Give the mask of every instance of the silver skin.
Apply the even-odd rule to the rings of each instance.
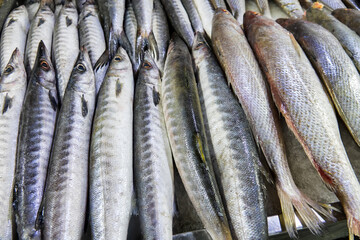
[[[40,4],[40,0],[29,0],[27,1],[26,2],[26,6],[28,13],[28,15],[30,23],[31,23],[35,16],[35,15],[37,12],[39,8]]]
[[[319,0],[317,1],[325,5],[328,9],[332,11],[339,8],[346,8],[345,4],[340,0]]]
[[[161,82],[160,73],[149,53],[146,52],[142,66],[139,71],[136,86],[134,108],[134,166],[135,180],[140,218],[141,227],[144,239],[172,239],[172,225],[174,196],[173,177],[173,165],[171,151],[167,135],[162,108],[162,100],[160,97]]]
[[[196,33],[192,53],[197,71],[199,80],[199,90],[203,95],[205,110],[204,114],[208,120],[210,138],[213,146],[220,175],[220,181],[224,194],[229,220],[234,230],[234,238],[239,239],[267,239],[267,222],[263,196],[257,163],[260,161],[255,143],[246,116],[237,99],[233,94],[227,84],[225,76],[212,51],[201,34]]]
[[[243,23],[243,16],[246,10],[245,0],[226,0],[230,8],[233,15],[237,21],[241,24]]]
[[[168,47],[170,39],[169,27],[168,24],[166,14],[160,0],[154,0],[154,10],[152,20],[152,30],[154,34],[156,40],[159,53],[158,57],[155,61],[158,68],[161,72],[163,75],[165,61]]]
[[[211,164],[204,127],[200,104],[195,78],[192,67],[192,62],[190,54],[186,45],[175,33],[170,43],[166,61],[164,75],[162,82],[162,92],[161,97],[163,101],[163,108],[168,136],[175,162],[186,191],[198,215],[203,223],[205,228],[213,239],[231,239],[230,232],[226,217],[220,198]]]
[[[17,0],[2,0],[0,3],[0,33],[2,29],[8,15],[11,11],[16,5]]]
[[[195,5],[194,0],[181,0],[182,4],[184,7],[190,20],[194,32],[204,32],[204,30],[202,22],[199,15],[199,12]]]
[[[60,102],[63,99],[65,92],[66,87],[68,83],[71,73],[77,59],[79,52],[79,45],[78,22],[78,15],[77,10],[74,4],[70,1],[66,1],[65,5],[63,5],[56,20],[54,31],[53,42],[53,56],[57,79],[58,81],[58,89],[60,97]]]
[[[130,56],[133,64],[134,72],[137,72],[140,63],[136,61],[135,56],[136,45],[137,37],[137,22],[135,14],[132,3],[129,0],[126,7],[126,9],[124,23],[125,32],[131,46],[132,56]],[[153,17],[151,21],[154,21]]]
[[[83,8],[88,0],[76,0],[76,5],[79,12],[81,12]]]
[[[208,36],[211,38],[212,23],[212,19],[214,14],[214,10],[209,0],[194,0],[194,2],[199,13],[204,29]]]
[[[30,79],[23,106],[20,119],[17,154],[17,164],[14,194],[14,205],[18,235],[22,239],[41,239],[41,232],[36,228],[35,223],[43,195],[48,164],[49,161],[58,106],[55,71],[51,63],[49,54],[43,42],[40,42],[35,66]]]
[[[335,193],[342,204],[346,215],[350,235],[360,235],[360,185],[349,160],[341,139],[335,112],[323,87],[315,71],[301,48],[291,34],[274,21],[249,12],[245,19],[245,27],[249,41],[252,46],[263,69],[268,69],[265,72],[275,104],[284,117],[288,126],[302,145],[307,155],[326,185]]]
[[[112,61],[100,90],[98,97],[97,107],[94,119],[90,152],[90,183],[89,188],[90,210],[90,223],[93,239],[126,239],[132,208],[133,178],[133,110],[134,82],[131,62],[125,50],[120,47],[117,52]]]
[[[291,237],[295,237],[296,228],[295,221],[295,209],[306,221],[307,226],[314,232],[319,232],[320,221],[316,215],[311,209],[311,207],[328,216],[327,211],[303,194],[294,183],[288,164],[283,138],[279,123],[278,114],[272,100],[263,75],[257,61],[244,33],[238,23],[230,13],[223,9],[218,9],[213,20],[213,24],[212,43],[214,51],[247,117],[256,141],[260,146],[269,165],[275,176],[275,183],[278,193],[285,221],[285,226]]]
[[[182,4],[180,0],[161,0],[162,3],[166,13],[172,25],[177,33],[185,42],[188,46],[189,48],[192,46],[194,38],[194,33],[192,28],[191,23],[185,9]]]
[[[357,144],[360,146],[360,76],[350,57],[346,53],[337,39],[328,31],[317,24],[301,20],[294,22],[282,20],[284,24],[278,22],[293,34],[305,52],[317,71],[319,76],[325,84],[339,114],[345,123]]]
[[[40,6],[34,18],[31,22],[31,25],[28,34],[26,46],[25,60],[25,66],[28,73],[31,71],[34,66],[38,47],[40,41],[43,41],[47,49],[51,52],[53,31],[55,22],[55,18],[54,14],[48,5],[44,5]]]
[[[274,0],[276,4],[280,7],[292,18],[301,18],[303,17],[304,13],[300,4],[298,0]]]
[[[65,3],[66,2],[73,1],[71,0],[53,0],[55,5],[55,9],[54,14],[55,12],[55,17],[56,21],[57,21],[59,14]]]
[[[86,50],[82,50],[79,54],[76,64],[70,78],[59,114],[57,121],[52,151],[46,183],[46,188],[43,201],[44,220],[43,239],[81,239],[84,232],[84,227],[86,208],[88,181],[88,163],[92,120],[95,107],[95,80],[90,60]]]
[[[28,17],[28,13],[26,7],[22,5],[12,11],[7,18],[4,25],[1,33],[0,46],[0,76],[7,65],[9,60],[13,53],[14,49],[18,48],[19,51],[22,56],[23,60],[25,52],[25,47],[27,35],[30,25]]]
[[[358,35],[352,30],[344,24],[342,23],[333,16],[331,14],[327,13],[321,9],[316,8],[312,7],[306,11],[306,19],[309,21],[314,22],[320,25],[330,31],[339,41],[343,47],[354,63],[359,72],[360,70],[360,36]]]
[[[256,2],[260,10],[260,13],[266,16],[271,18],[271,14],[268,0],[256,0]]]
[[[12,52],[13,53],[3,74],[0,80],[0,108],[1,112],[0,123],[0,130],[1,134],[0,141],[0,183],[0,195],[2,196],[0,199],[0,239],[7,240],[12,240],[13,222],[13,190],[15,171],[16,153],[17,139],[20,116],[27,84],[26,72],[23,63],[23,57],[21,52],[17,49]]]
[[[331,14],[344,24],[354,31],[360,36],[360,11],[355,9],[351,9],[345,8],[347,9],[337,9],[333,11],[332,12]]]

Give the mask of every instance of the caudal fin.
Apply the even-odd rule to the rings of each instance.
[[[354,216],[349,213],[347,213],[347,221],[349,232],[349,239],[354,239],[353,235],[360,237],[360,220],[358,219]]]
[[[159,53],[157,43],[152,31],[148,36],[145,36],[139,32],[138,33],[136,44],[136,50],[135,54],[137,63],[139,66],[143,60],[145,51],[150,50],[153,56],[153,58],[157,60],[159,55]]]
[[[315,210],[326,218],[333,221],[337,220],[333,216],[330,211],[333,207],[323,204],[319,204],[309,198],[303,194],[297,189],[289,194],[277,183],[276,186],[281,205],[284,220],[286,229],[291,238],[297,238],[296,233],[295,214],[295,210],[300,218],[301,218],[312,233],[317,235],[321,233],[322,222],[318,217],[313,210]]]

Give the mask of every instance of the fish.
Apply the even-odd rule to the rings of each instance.
[[[55,11],[54,12],[56,21],[57,21],[59,14],[64,5],[66,1],[69,2],[69,1],[71,2],[72,0],[53,0],[54,2],[55,7]]]
[[[88,1],[89,3],[89,0],[76,0],[76,5],[79,12],[81,12],[84,6]]]
[[[354,31],[360,36],[360,11],[352,9],[335,9],[331,14],[340,21]]]
[[[346,53],[337,39],[328,31],[317,24],[301,20],[278,19],[277,22],[291,32],[306,54],[320,77],[324,83],[332,99],[339,114],[343,120],[357,144],[360,146],[360,96],[358,93],[360,90],[360,76],[350,57]]]
[[[210,0],[212,5],[214,9],[221,8],[222,8],[226,9],[226,5],[224,0]]]
[[[322,4],[326,7],[331,11],[332,11],[339,8],[346,8],[346,7],[342,1],[340,0],[317,0],[318,2]]]
[[[196,8],[194,0],[181,0],[182,4],[184,7],[190,20],[192,27],[194,32],[204,32],[204,28],[201,20],[200,17],[198,9]]]
[[[159,53],[158,58],[154,59],[157,67],[161,72],[161,74],[163,74],[165,61],[168,47],[170,39],[169,27],[166,14],[160,0],[154,0],[154,7],[152,21],[152,27],[154,35],[156,40]]]
[[[38,10],[40,5],[40,0],[26,0],[25,3],[25,5],[27,9],[28,13],[29,21],[32,22],[32,21],[34,18],[34,17]]]
[[[347,7],[352,8],[358,10],[360,10],[360,2],[356,0],[343,0],[344,3]]]
[[[101,25],[99,17],[98,8],[96,4],[92,1],[87,1],[83,6],[81,12],[79,16],[79,21],[78,25],[79,31],[80,46],[85,48],[89,55],[93,69],[100,58],[106,49],[106,45],[104,33]],[[94,69],[95,81],[96,85],[96,93],[98,93],[105,74],[107,69],[108,63],[103,66],[98,66],[98,69]]]
[[[189,48],[192,46],[194,38],[194,33],[188,16],[186,11],[181,2],[181,0],[161,0],[163,6],[170,22],[176,32],[185,42]]]
[[[335,193],[342,204],[346,215],[350,236],[354,234],[360,236],[360,185],[353,170],[342,142],[335,112],[323,87],[315,71],[301,48],[292,35],[273,20],[248,12],[245,16],[245,28],[248,39],[267,78],[275,104],[285,119],[287,125],[298,139],[310,160],[327,186]],[[305,222],[310,219],[303,218]]]
[[[13,52],[4,71],[0,79],[0,107],[1,111],[0,124],[0,130],[1,134],[0,141],[1,148],[0,149],[0,177],[1,181],[0,190],[1,197],[0,202],[0,239],[12,239],[13,231],[14,227],[13,210],[12,204],[13,200],[13,190],[15,173],[17,138],[21,111],[26,90],[27,83],[26,72],[23,63],[23,56],[19,49],[16,48]]]
[[[286,154],[284,141],[280,127],[278,112],[276,110],[261,70],[244,33],[235,18],[227,11],[223,9],[217,9],[213,21],[213,27],[212,44],[215,54],[245,113],[253,133],[255,140],[262,150],[269,166],[275,176],[275,185],[278,193],[285,222],[285,226],[290,236],[295,238],[296,234],[295,215],[294,208],[298,212],[312,232],[319,232],[320,221],[311,208],[315,209],[324,215],[329,216],[328,212],[301,192],[295,184],[290,171]]]
[[[4,24],[6,20],[8,15],[16,6],[17,1],[15,0],[2,0],[0,3],[0,31],[1,33]]]
[[[39,42],[34,68],[30,76],[28,85],[24,100],[20,118],[16,160],[16,169],[14,191],[14,209],[18,235],[20,239],[41,239],[41,230],[36,227],[36,219],[42,200],[53,138],[57,113],[59,108],[59,103],[57,93],[55,71],[50,59],[50,55],[43,41]]]
[[[313,1],[311,0],[299,0],[299,2],[302,7],[302,8],[307,9],[311,7],[313,3]]]
[[[333,16],[323,11],[323,4],[314,3],[313,6],[306,11],[306,18],[307,20],[318,24],[325,28],[333,34],[339,41],[345,50],[352,60],[359,71],[360,71],[360,37],[352,30],[338,20]]]
[[[119,46],[125,48],[130,56],[132,55],[131,48],[129,41],[124,31],[123,26],[124,17],[125,11],[125,0],[106,0],[102,1],[97,1],[99,8],[103,21],[103,27],[105,35],[107,47],[102,56],[98,61],[97,65],[103,65],[111,60],[116,53]]]
[[[131,46],[132,55],[130,55],[131,60],[133,64],[134,73],[135,72],[137,72],[140,62],[138,62],[137,63],[135,54],[136,52],[137,29],[137,22],[135,14],[132,3],[131,1],[128,1],[126,7],[124,23],[124,28],[128,39]],[[154,25],[154,16],[152,19]],[[154,15],[155,13],[155,9],[153,14]]]
[[[67,0],[61,9],[57,18],[54,29],[53,44],[53,56],[56,73],[58,84],[58,89],[60,97],[60,102],[62,102],[69,79],[73,68],[77,59],[79,52],[79,45],[78,22],[78,15],[77,10],[73,2]]]
[[[84,228],[87,198],[88,178],[88,161],[90,145],[91,126],[95,107],[95,80],[89,56],[85,49],[81,49],[67,86],[57,120],[52,151],[49,165],[43,202],[40,217],[43,218],[43,239],[81,239],[84,232]]]
[[[30,28],[28,34],[26,45],[25,59],[24,59],[26,70],[27,68],[27,73],[30,73],[34,66],[39,43],[41,40],[45,45],[46,49],[51,53],[52,39],[55,21],[54,14],[50,7],[46,1],[42,1],[40,5],[39,9],[31,22]]]
[[[243,16],[246,10],[245,0],[226,0],[230,8],[233,15],[237,21],[241,24],[243,24]]]
[[[280,7],[292,18],[302,18],[304,13],[298,0],[274,0],[275,3]]]
[[[143,59],[143,54],[145,50],[150,49],[154,55],[155,58],[157,58],[158,53],[156,40],[152,31],[152,21],[153,7],[154,3],[153,0],[133,0],[132,3],[135,14],[137,21],[137,34],[135,55],[139,65]]]
[[[120,46],[110,65],[98,95],[97,107],[94,118],[90,151],[89,181],[89,203],[90,223],[93,239],[126,239],[132,207],[133,177],[133,106],[134,84],[133,73],[131,63],[126,51]]]
[[[256,0],[256,2],[260,10],[260,13],[266,16],[271,18],[271,14],[268,0]]]
[[[26,7],[23,5],[16,8],[10,13],[5,22],[3,29],[1,33],[0,46],[0,76],[7,65],[9,60],[13,54],[14,49],[18,48],[19,53],[22,55],[22,60],[24,57],[26,40],[28,31],[30,24]]]
[[[260,161],[256,145],[252,135],[250,127],[245,114],[236,98],[227,84],[226,78],[215,56],[210,47],[201,33],[196,33],[192,53],[199,81],[198,85],[199,89],[203,96],[205,108],[204,114],[208,120],[211,142],[213,143],[216,160],[220,173],[220,180],[224,192],[226,205],[229,216],[229,220],[234,230],[236,239],[267,239],[267,222],[263,196],[258,168],[256,164]]]
[[[146,52],[143,63],[139,71],[135,90],[134,109],[134,168],[137,199],[139,210],[141,227],[144,239],[172,239],[172,220],[174,211],[173,207],[174,203],[174,188],[173,165],[172,155],[166,130],[161,98],[160,94],[161,90],[161,83],[160,72],[151,56],[150,52]]]
[[[207,35],[211,38],[212,23],[212,19],[214,14],[214,10],[209,0],[194,0],[195,5],[199,13],[204,29]],[[195,31],[198,32],[200,31]]]
[[[230,233],[229,227],[219,193],[211,164],[199,99],[194,73],[192,67],[192,59],[186,44],[178,35],[174,33],[169,45],[162,84],[160,98],[162,98],[163,109],[168,136],[175,163],[186,191],[195,209],[205,228],[213,239],[232,239]]]

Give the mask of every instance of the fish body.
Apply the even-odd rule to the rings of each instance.
[[[325,6],[330,10],[332,11],[339,8],[346,8],[346,7],[342,1],[340,0],[319,0],[318,2],[322,3]]]
[[[202,36],[197,33],[195,39],[192,52],[199,79],[199,89],[202,93],[209,127],[211,141],[213,144],[217,163],[220,173],[220,178],[225,197],[225,201],[229,217],[229,221],[232,225],[237,239],[267,239],[267,223],[263,197],[257,164],[259,162],[259,158],[256,145],[254,140],[245,114],[236,98],[231,91],[227,84],[225,76],[212,51]]]
[[[216,185],[215,179],[213,175],[206,139],[198,94],[194,75],[192,67],[192,60],[188,49],[184,42],[175,34],[174,34],[170,44],[166,61],[164,75],[162,82],[162,92],[163,108],[168,136],[175,162],[186,191],[198,215],[203,223],[205,228],[213,239],[231,239],[229,228]]]
[[[131,47],[132,55],[130,56],[133,64],[134,72],[136,72],[138,68],[140,63],[136,61],[135,54],[136,50],[137,32],[137,22],[135,14],[132,3],[133,2],[129,1],[127,3],[125,15],[124,26],[126,35],[129,41]],[[154,21],[154,17],[152,19],[153,23]],[[155,15],[155,9],[153,14],[154,15]]]
[[[81,239],[84,231],[84,225],[86,212],[88,172],[88,163],[90,140],[91,128],[95,103],[95,81],[90,60],[86,50],[82,50],[79,55],[69,81],[63,100],[57,121],[52,152],[49,164],[49,172],[46,181],[46,186],[43,203],[44,208],[43,213],[44,224],[43,233],[43,239]]]
[[[360,12],[359,10],[349,9],[337,9],[332,12],[332,15],[335,17],[344,24],[354,31],[360,36]]]
[[[134,110],[134,169],[137,195],[141,227],[143,233],[144,239],[172,239],[172,225],[174,197],[173,169],[172,156],[165,126],[164,117],[162,107],[162,100],[160,96],[161,80],[159,71],[149,53],[145,53],[144,61],[139,71],[135,93]]]
[[[14,51],[17,47],[22,56],[22,60],[24,57],[26,40],[28,31],[30,24],[26,7],[22,5],[12,11],[7,18],[4,25],[3,30],[1,33],[0,46],[0,63],[1,61],[0,70],[0,76],[3,71],[7,65]]]
[[[295,225],[295,215],[294,208],[306,221],[306,225],[313,231],[319,231],[320,222],[316,215],[311,211],[311,207],[324,214],[328,213],[320,206],[311,200],[298,189],[294,182],[289,168],[285,151],[285,147],[279,123],[278,114],[273,103],[264,78],[253,52],[242,30],[237,22],[228,11],[222,9],[218,9],[215,14],[213,26],[212,44],[216,55],[247,117],[256,141],[260,146],[271,169],[275,175],[275,182],[284,216],[286,229],[291,237],[295,237],[296,226]]]
[[[189,48],[190,47],[191,47],[193,43],[194,37],[194,33],[188,16],[186,11],[181,2],[181,0],[161,0],[162,3],[164,7],[166,13],[172,25],[179,36],[185,41]]]
[[[97,107],[94,119],[90,152],[89,192],[90,214],[90,224],[92,231],[92,235],[94,239],[126,239],[131,212],[132,203],[131,200],[133,189],[133,104],[134,83],[132,67],[128,56],[126,52],[123,48],[119,48],[110,65],[101,88],[98,96]]]
[[[271,18],[271,14],[268,0],[256,0],[256,2],[260,10],[260,14],[261,13],[266,16]]]
[[[39,8],[40,4],[40,0],[27,0],[25,5],[27,9],[28,13],[28,15],[30,23],[31,23],[35,16],[35,15],[37,12]]]
[[[195,5],[194,0],[181,0],[182,4],[184,7],[191,22],[192,27],[195,33],[196,32],[204,32],[204,30],[202,22],[199,15],[199,12]]]
[[[233,15],[237,21],[241,24],[243,23],[243,16],[246,10],[245,0],[226,0],[230,8]]]
[[[292,18],[302,18],[303,14],[304,14],[300,4],[298,0],[275,0],[275,3],[279,6]]]
[[[0,31],[1,33],[4,24],[6,20],[8,15],[11,11],[16,5],[17,1],[15,0],[2,0],[0,3]]]
[[[212,19],[214,14],[214,10],[209,0],[194,0],[195,5],[198,11],[205,31],[209,37],[211,37],[212,23]]]
[[[350,56],[359,72],[360,70],[360,36],[358,35],[348,27],[342,23],[330,14],[326,13],[323,9],[319,8],[314,4],[313,7],[309,8],[306,12],[306,19],[309,21],[314,22],[320,25],[325,28],[333,34],[339,41],[349,56]]]
[[[89,0],[76,0],[76,5],[79,12],[81,12],[83,8],[88,1]]]
[[[37,57],[29,82],[24,101],[20,119],[19,130],[17,153],[16,174],[14,192],[14,207],[18,234],[21,239],[41,239],[41,231],[35,227],[35,223],[40,205],[42,200],[50,155],[57,112],[58,112],[58,103],[56,83],[55,71],[51,63],[50,56],[43,42],[41,41],[38,48]]]
[[[346,6],[350,8],[357,9],[355,10],[360,10],[360,2],[356,0],[345,0],[343,1]]]
[[[58,89],[61,102],[64,96],[66,87],[70,77],[73,68],[77,59],[79,51],[79,45],[78,22],[78,15],[77,10],[75,6],[71,1],[67,1],[60,11],[56,22],[54,30],[53,43],[53,52],[54,64],[56,69],[56,73],[58,82]]]
[[[360,235],[360,185],[351,166],[341,139],[335,112],[314,69],[305,54],[292,35],[273,20],[248,12],[245,18],[245,27],[249,41],[255,51],[257,57],[267,77],[275,104],[284,117],[289,127],[302,145],[307,155],[327,186],[333,190],[343,205],[348,222],[349,234]]]
[[[38,46],[40,41],[43,41],[48,51],[51,51],[52,43],[52,39],[55,20],[54,14],[48,5],[45,4],[39,7],[39,9],[31,22],[31,25],[28,34],[26,46],[25,58],[24,62],[28,73],[33,69],[35,62]]]
[[[360,76],[350,57],[346,53],[339,42],[330,32],[316,24],[302,20],[290,20],[282,19],[277,21],[293,34],[300,45],[305,52],[325,84],[339,114],[347,126],[355,141],[360,147]]]
[[[12,205],[16,158],[16,154],[17,138],[19,125],[20,115],[27,84],[26,72],[23,63],[23,54],[17,49],[15,49],[0,79],[0,107],[1,111],[0,124],[0,130],[1,134],[0,141],[1,148],[0,149],[0,179],[1,183],[0,188],[0,195],[2,196],[0,200],[0,239],[8,240],[12,240],[13,222],[13,209]]]
[[[214,9],[221,8],[222,8],[226,9],[226,5],[224,0],[210,0],[212,5]]]
[[[152,27],[153,31],[157,44],[159,54],[157,59],[155,59],[156,64],[159,70],[160,70],[162,74],[164,70],[164,67],[167,51],[170,39],[169,26],[167,20],[166,14],[160,0],[154,0],[154,10],[152,20]]]

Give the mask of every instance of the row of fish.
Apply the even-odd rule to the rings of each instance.
[[[89,205],[89,221],[93,239],[126,239],[130,217],[136,201],[139,208],[142,232],[145,239],[170,239],[172,235],[172,221],[174,209],[173,158],[187,193],[205,228],[213,239],[267,239],[267,224],[261,173],[267,176],[276,186],[287,230],[292,238],[296,236],[295,211],[315,235],[321,233],[321,222],[312,208],[329,220],[334,220],[331,206],[314,202],[299,190],[292,179],[285,152],[285,145],[279,125],[278,108],[325,183],[335,192],[342,204],[348,220],[349,235],[360,235],[360,187],[341,141],[335,113],[330,98],[355,140],[359,145],[358,94],[360,85],[359,66],[359,11],[349,9],[337,9],[330,14],[317,2],[305,12],[308,22],[297,18],[303,13],[298,1],[279,2],[293,19],[271,20],[267,1],[257,1],[263,16],[254,12],[245,12],[242,1],[227,1],[230,12],[223,1],[178,0],[170,1],[99,1],[100,18],[95,1],[79,4],[80,16],[73,1],[57,4],[49,0],[22,5],[10,12],[3,26],[0,46],[1,62],[0,103],[1,183],[1,212],[0,239],[12,239],[13,212],[19,239],[80,239],[84,234],[87,200]],[[262,151],[275,178],[270,177],[259,159],[258,146]],[[167,16],[177,34],[170,38]],[[29,7],[36,3],[39,9],[32,18]]]

